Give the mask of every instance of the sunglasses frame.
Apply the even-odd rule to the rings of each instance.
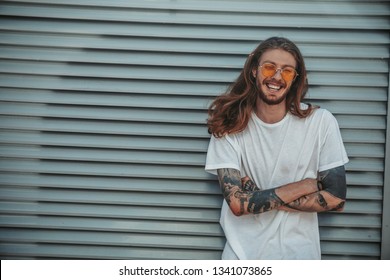
[[[268,62],[266,62],[261,65],[258,65],[259,67],[263,69],[263,66],[266,65],[271,65],[275,67],[276,68],[275,70],[274,74],[271,76],[267,76],[262,73],[265,77],[273,77],[279,70],[283,79],[287,82],[293,82],[299,74],[298,73],[295,68],[291,67],[292,66],[287,66],[283,68],[278,68],[277,69],[275,64]],[[295,74],[294,78],[290,80],[286,80],[284,76],[283,77],[283,72],[285,68],[293,69],[295,73]]]

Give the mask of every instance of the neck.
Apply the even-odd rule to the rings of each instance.
[[[276,105],[271,105],[267,104],[262,100],[258,97],[256,104],[256,114],[263,122],[271,124],[276,123],[280,121],[285,117],[286,113],[287,113],[285,100],[282,102]]]

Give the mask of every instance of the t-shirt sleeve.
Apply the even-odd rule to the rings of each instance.
[[[320,157],[319,172],[340,166],[345,165],[349,160],[344,146],[339,127],[338,123],[335,117],[329,112],[325,111],[324,117],[323,128],[321,135],[321,139],[322,143],[320,153]]]
[[[217,170],[223,168],[231,168],[235,169],[240,170],[241,164],[241,159],[240,148],[232,137],[228,135],[220,138],[211,137],[208,149],[206,160],[205,170],[212,174],[217,175]]]

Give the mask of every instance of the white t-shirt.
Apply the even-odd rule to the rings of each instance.
[[[262,121],[253,113],[247,127],[243,132],[218,138],[212,136],[209,144],[205,170],[215,175],[218,168],[233,168],[239,170],[242,176],[249,176],[260,189],[266,189],[273,188],[307,178],[317,178],[317,173],[325,170],[344,165],[349,161],[343,143],[337,121],[331,113],[323,109],[316,109],[308,118],[299,118],[289,113],[279,123],[267,124]],[[225,234],[227,241],[222,257],[224,259],[321,259],[321,254],[317,213],[293,212],[274,210],[259,214],[251,214],[238,217],[234,215],[224,200],[221,212],[220,222]]]

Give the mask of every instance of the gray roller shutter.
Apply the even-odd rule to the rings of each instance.
[[[43,0],[39,1],[0,1],[0,129],[0,185],[0,241],[1,258],[184,259],[219,259],[224,243],[224,236],[218,223],[221,201],[216,178],[204,172],[205,156],[209,138],[205,124],[208,103],[236,78],[247,56],[261,40],[275,35],[288,37],[299,45],[306,59],[311,87],[309,93],[310,101],[330,110],[338,119],[350,161],[347,166],[348,200],[345,212],[320,214],[321,243],[324,259],[381,259],[381,245],[389,241],[389,236],[382,235],[382,224],[388,221],[388,216],[382,216],[385,201],[382,193],[390,187],[384,186],[387,104],[389,92],[389,3],[381,1],[167,1],[136,1]]]

